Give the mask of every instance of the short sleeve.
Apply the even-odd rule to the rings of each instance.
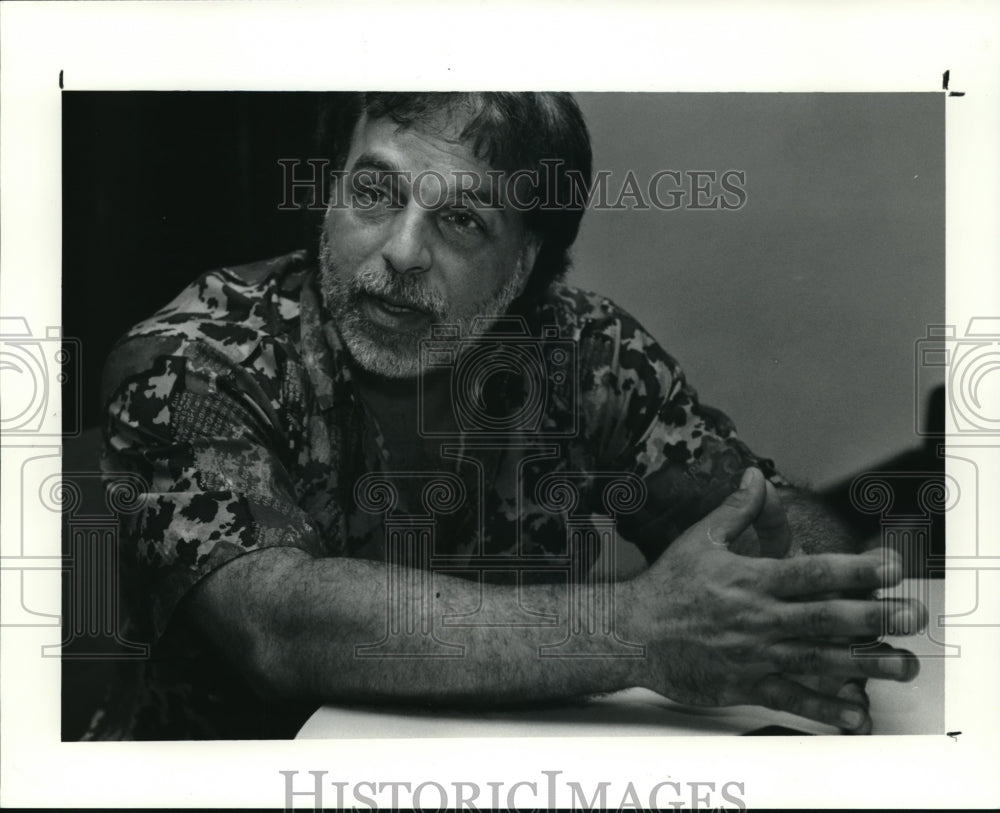
[[[645,483],[648,498],[637,513],[621,517],[618,526],[624,537],[637,545],[649,562],[654,560],[673,539],[717,506],[737,487],[745,467],[756,466],[776,485],[786,485],[770,459],[758,456],[738,437],[735,426],[726,413],[702,403],[679,366],[631,316],[610,304],[606,310],[609,318],[593,326],[583,338],[585,365],[590,377],[584,380],[583,402],[588,434],[599,444],[601,467],[639,475]]]
[[[277,545],[296,546],[318,556],[321,552],[317,531],[296,503],[287,432],[277,419],[273,401],[260,380],[261,362],[253,355],[238,361],[179,336],[135,336],[119,344],[106,365],[105,386],[108,391],[103,465],[110,480],[116,472],[127,472],[144,484],[132,510],[123,514],[120,528],[123,592],[136,634],[153,642],[162,635],[182,598],[205,576],[242,554]],[[269,352],[265,341],[255,344],[256,356]]]

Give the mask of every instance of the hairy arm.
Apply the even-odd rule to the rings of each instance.
[[[884,579],[898,579],[898,563],[885,566],[881,556],[830,554],[781,560],[738,556],[728,544],[767,509],[763,478],[756,472],[724,504],[682,534],[653,566],[629,581],[614,586],[618,638],[643,646],[642,657],[617,657],[610,638],[596,634],[574,639],[591,657],[542,657],[538,647],[565,639],[568,596],[566,586],[531,587],[523,590],[434,576],[433,626],[442,640],[465,647],[458,658],[419,657],[427,638],[417,635],[399,640],[407,649],[389,656],[359,657],[356,646],[380,642],[386,632],[388,607],[419,626],[425,619],[419,596],[389,595],[386,565],[356,560],[315,558],[294,549],[268,549],[234,559],[200,582],[189,596],[188,608],[205,633],[239,666],[264,698],[326,701],[340,699],[397,700],[455,704],[520,702],[645,686],[678,701],[708,705],[760,704],[849,728],[863,728],[869,719],[862,703],[822,693],[781,677],[784,673],[910,679],[917,668],[911,653],[886,647],[883,658],[855,659],[833,640],[839,636],[874,633],[881,626],[882,610],[876,602],[815,599],[829,592],[870,589]],[[595,591],[613,589],[607,584],[580,587],[584,629],[601,630],[601,600]],[[479,608],[492,626],[441,627],[442,613]],[[560,619],[554,627],[514,626],[519,604]],[[394,576],[405,579],[419,574],[399,567]],[[923,609],[915,605],[907,610],[918,617]]]
[[[391,574],[386,564],[346,558],[314,558],[296,548],[272,548],[238,558],[218,570],[197,586],[189,598],[188,612],[242,670],[261,695],[278,700],[390,699],[484,704],[536,700],[615,690],[635,683],[634,662],[618,658],[539,658],[539,647],[565,638],[565,625],[538,627],[517,626],[524,616],[518,605],[565,620],[567,603],[566,585],[536,585],[519,589],[504,585],[483,584],[438,573],[431,575],[396,566]],[[391,615],[414,633],[393,637],[391,654],[374,652],[365,658],[357,649],[379,643],[386,635]],[[443,615],[477,608],[490,626],[442,626]],[[389,584],[420,584],[423,578],[434,599],[419,589],[390,591]],[[577,644],[601,655],[601,641],[580,636]],[[580,587],[586,592],[581,607],[597,608],[593,590]],[[434,644],[427,631],[450,647]],[[428,657],[443,651],[452,657]]]

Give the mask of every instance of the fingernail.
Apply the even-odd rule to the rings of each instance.
[[[890,634],[901,635],[907,635],[911,634],[911,625],[915,624],[911,612],[907,609],[902,609],[896,611],[892,616],[890,622]]]
[[[894,677],[901,677],[905,676],[908,670],[907,662],[899,658],[885,659],[880,662],[880,670],[885,674]]]
[[[879,565],[876,570],[876,578],[881,582],[883,586],[892,586],[899,582],[901,577],[900,566],[896,560],[889,560]]]
[[[859,727],[864,722],[864,716],[861,711],[854,709],[845,709],[840,714],[840,720],[843,727],[851,729]]]
[[[750,467],[745,470],[740,481],[740,488],[745,489],[749,487],[755,478],[757,470],[756,468]]]
[[[837,693],[837,697],[854,702],[867,707],[869,702],[867,696],[862,688],[858,684],[849,682],[840,688]]]

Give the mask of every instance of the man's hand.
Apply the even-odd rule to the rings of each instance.
[[[780,492],[766,479],[764,504],[751,527],[746,529],[730,546],[730,550],[744,555],[785,558],[806,554],[803,537],[807,538],[811,552],[858,552],[857,542],[808,494],[792,489],[784,489]],[[842,697],[867,709],[869,705],[864,679],[845,679],[838,675],[795,675],[790,678],[823,695]],[[811,597],[815,601],[850,597],[842,593],[832,592]],[[845,729],[848,733],[871,734],[870,719],[859,728]],[[835,638],[827,643],[848,644],[856,642],[849,638]],[[789,508],[794,511],[795,530],[793,530],[788,514]]]
[[[646,658],[617,657],[606,635],[581,635],[574,641],[583,657],[544,657],[544,648],[560,642],[563,629],[517,623],[526,608],[563,619],[573,597],[566,584],[522,585],[518,589],[435,574],[433,603],[418,590],[393,593],[390,585],[415,583],[415,573],[404,567],[357,559],[312,557],[298,548],[274,547],[235,558],[206,578],[189,594],[186,615],[268,702],[361,700],[368,702],[400,701],[442,705],[492,705],[603,693],[640,685],[682,702],[713,705],[759,704],[861,732],[869,722],[864,698],[814,690],[785,675],[846,680],[871,676],[907,680],[916,675],[917,661],[911,653],[887,647],[880,658],[855,658],[838,638],[882,635],[884,602],[847,598],[820,598],[832,591],[868,591],[900,579],[898,559],[883,573],[881,554],[821,554],[782,559],[742,557],[728,549],[731,541],[757,521],[757,532],[781,518],[764,510],[769,501],[762,474],[753,469],[740,490],[675,540],[653,566],[631,580],[615,583],[618,638],[646,646]],[[438,629],[456,653],[454,658],[424,657],[428,638],[420,633],[393,639],[398,651],[383,657],[358,657],[358,647],[385,639],[390,611],[417,620],[414,629]],[[578,585],[577,606],[585,612],[581,629],[603,629],[607,583]],[[467,611],[477,606],[490,625],[445,627],[443,616]],[[911,632],[924,622],[926,613],[916,601],[896,604]]]
[[[759,480],[763,483],[764,491],[763,504],[751,524],[728,546],[731,551],[747,555],[779,559],[801,554],[801,542],[791,528],[784,503],[775,486],[761,476]]]
[[[778,522],[762,473],[748,468],[740,487],[721,506],[679,536],[651,568],[625,584],[628,639],[647,644],[647,655],[640,683],[680,702],[713,706],[759,704],[858,732],[871,728],[865,697],[846,690],[838,695],[824,694],[784,675],[805,675],[808,682],[836,678],[835,686],[852,679],[873,677],[906,681],[916,676],[919,664],[912,653],[887,646],[879,657],[853,658],[845,638],[875,639],[883,634],[884,601],[827,597],[832,592],[868,591],[897,583],[902,576],[898,556],[877,550],[864,554],[822,554],[782,559],[743,557],[729,550],[730,543],[767,513],[766,527]],[[896,601],[892,621],[893,631],[915,631],[926,623],[926,609],[916,601]]]

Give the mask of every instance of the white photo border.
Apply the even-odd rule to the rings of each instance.
[[[554,88],[569,90],[886,92],[943,90],[943,73],[949,71],[951,91],[965,94],[947,98],[947,322],[962,329],[972,317],[1000,315],[1000,49],[1000,8],[990,3],[840,4],[661,3],[488,5],[277,2],[25,3],[0,6],[2,117],[0,121],[0,290],[3,316],[26,316],[34,327],[60,324],[61,145],[60,84],[71,90],[260,90]],[[963,644],[963,657],[948,665],[946,730],[963,732],[957,737],[683,738],[592,740],[436,740],[432,749],[413,741],[178,743],[60,743],[59,660],[38,658],[39,646],[58,643],[59,628],[4,628],[0,656],[0,801],[4,806],[279,807],[285,803],[282,770],[326,770],[328,779],[469,782],[539,780],[542,770],[563,770],[562,780],[592,781],[743,781],[749,807],[973,807],[995,803],[995,769],[1000,760],[995,687],[1000,684],[996,627],[956,628],[948,641]],[[998,545],[997,501],[983,501],[979,515],[949,515],[949,535],[974,532]],[[42,509],[30,521],[38,555],[59,556],[58,516]],[[1000,494],[994,440],[981,442],[980,494]],[[981,574],[978,612],[1000,619],[997,572]],[[17,553],[19,532],[6,509],[0,517],[4,557]],[[16,471],[3,467],[3,501],[17,501]],[[949,593],[949,612],[967,609],[962,596]]]

